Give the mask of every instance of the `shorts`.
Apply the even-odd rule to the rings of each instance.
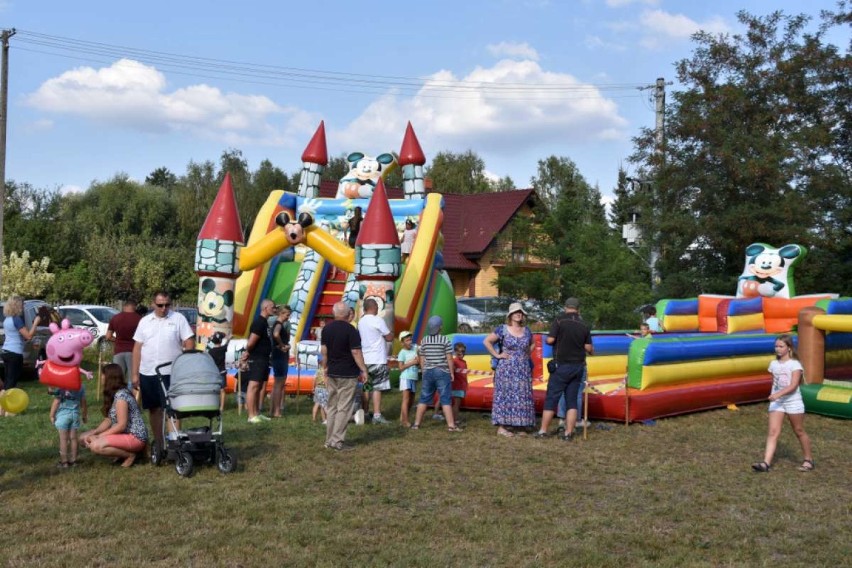
[[[805,410],[804,404],[801,395],[797,396],[794,395],[799,393],[793,393],[793,394],[782,397],[777,400],[770,402],[768,412],[783,412],[787,414],[803,414]]]
[[[454,398],[458,398],[462,399],[465,398],[466,392],[467,391],[461,390],[452,390],[452,397]]]
[[[275,379],[286,379],[289,371],[289,363],[287,355],[278,349],[279,356],[274,353],[271,359],[272,372]]]
[[[57,430],[63,431],[78,430],[81,425],[80,408],[70,409],[72,408],[59,408],[56,413],[55,418],[55,426]]]
[[[452,404],[451,395],[451,388],[452,378],[448,370],[436,368],[428,369],[423,372],[422,385],[419,404],[430,406],[433,402],[435,393],[438,392],[440,396],[440,402],[442,406],[448,406]]]
[[[262,382],[263,383],[267,382],[269,377],[269,358],[261,358],[259,359],[248,359],[248,372],[244,374],[243,379],[246,381]]]
[[[557,369],[550,376],[547,384],[547,388],[544,406],[544,410],[551,411],[556,411],[558,406],[560,397],[564,394],[566,402],[567,410],[577,410],[577,399],[582,380],[585,375],[586,367],[586,363],[558,363]]]
[[[367,365],[368,376],[365,384],[364,385],[364,390],[368,392],[375,390],[376,391],[387,391],[391,389],[389,372],[389,368],[387,364],[379,364],[375,365]]]
[[[159,380],[156,375],[144,375],[140,373],[140,389],[142,408],[148,410],[165,407],[165,396]],[[167,391],[170,384],[170,375],[162,375],[162,383]]]
[[[112,434],[105,437],[108,446],[114,447],[129,452],[135,453],[144,449],[146,445],[146,442],[130,434]]]
[[[416,392],[417,379],[405,379],[400,377],[399,384],[399,391],[405,391]]]
[[[124,352],[113,355],[112,362],[120,366],[128,383],[128,387],[132,390],[132,352]]]
[[[313,396],[315,403],[319,404],[323,409],[326,409],[328,404],[328,390],[324,387],[315,387],[314,391]]]

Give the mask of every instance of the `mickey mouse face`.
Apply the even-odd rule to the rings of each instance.
[[[784,259],[775,251],[771,252],[763,252],[755,257],[751,266],[751,272],[757,276],[763,278],[767,278],[779,273],[783,269],[784,263]]]
[[[304,241],[304,229],[313,224],[314,220],[310,214],[304,212],[299,215],[298,221],[291,219],[286,211],[278,214],[275,220],[277,225],[282,228],[289,243],[294,246]]]

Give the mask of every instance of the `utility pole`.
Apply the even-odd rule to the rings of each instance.
[[[0,42],[2,42],[2,70],[0,70],[0,284],[2,284],[2,261],[4,257],[3,240],[3,224],[5,212],[6,182],[6,153],[7,131],[8,85],[9,40],[17,31],[13,29],[0,31]]]
[[[665,115],[665,86],[673,84],[670,82],[666,83],[665,79],[661,77],[656,79],[655,84],[639,88],[642,90],[654,88],[655,110],[655,151],[661,164],[663,158]],[[660,282],[660,276],[657,264],[660,256],[659,237],[655,232],[650,235],[650,253],[649,266],[651,274],[651,290],[655,292]],[[658,193],[657,182],[650,182],[651,202],[656,208]],[[651,217],[656,224],[656,209]]]

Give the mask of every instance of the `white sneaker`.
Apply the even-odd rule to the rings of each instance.
[[[260,415],[256,415],[256,416],[249,418],[248,421],[249,424],[259,424],[263,422],[263,421],[260,417]]]
[[[587,429],[590,425],[591,427],[591,422],[583,419],[579,419],[577,422],[576,427],[581,428],[586,427]]]
[[[363,409],[359,409],[355,412],[354,416],[355,424],[358,425],[363,425],[364,423],[364,417],[365,419],[364,411]]]
[[[435,420],[440,421],[444,421],[445,419],[443,415],[441,414],[433,414],[432,419]]]
[[[373,416],[372,423],[375,424],[388,424],[389,422],[388,420],[384,418],[381,414],[374,414]]]

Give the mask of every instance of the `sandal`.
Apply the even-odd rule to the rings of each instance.
[[[457,426],[453,426],[455,427],[450,427],[448,428],[448,432],[453,433],[458,433],[463,432],[463,429]]]
[[[414,424],[409,428],[412,430],[419,430],[420,426],[418,424]]]
[[[809,472],[815,470],[815,465],[813,459],[805,459],[802,464],[802,465],[798,467],[798,471],[803,472]]]
[[[771,466],[772,465],[764,461],[758,463],[752,464],[752,469],[756,472],[761,472],[765,473],[770,471]]]
[[[509,438],[511,438],[515,436],[515,434],[507,430],[503,429],[498,429],[497,431],[497,435]]]

